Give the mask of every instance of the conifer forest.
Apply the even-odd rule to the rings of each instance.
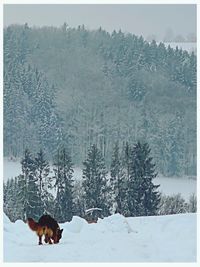
[[[83,217],[86,209],[94,207],[101,208],[103,217],[118,211],[125,216],[143,216],[196,211],[196,199],[193,195],[187,203],[179,194],[172,198],[160,195],[159,186],[153,183],[153,179],[159,174],[172,177],[196,176],[196,94],[197,58],[195,53],[176,48],[154,41],[148,42],[141,36],[122,32],[121,30],[110,33],[101,28],[97,30],[87,30],[83,24],[74,29],[65,23],[60,27],[47,26],[41,27],[30,27],[27,23],[23,25],[11,25],[4,28],[4,70],[3,74],[4,84],[3,102],[4,122],[4,157],[21,159],[21,175],[4,182],[4,211],[13,222],[19,219],[26,220],[28,216],[37,219],[44,213],[50,213],[60,222],[70,221],[74,214]],[[82,168],[82,181],[74,180],[74,167]]]

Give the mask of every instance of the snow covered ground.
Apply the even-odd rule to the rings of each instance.
[[[196,196],[197,186],[197,180],[193,179],[189,179],[188,177],[180,177],[182,178],[176,177],[158,177],[154,179],[154,184],[160,184],[159,191],[164,194],[167,195],[169,195],[181,193],[181,194],[187,202],[192,194],[194,193]]]
[[[188,179],[188,177],[178,178],[172,177],[174,178],[164,177],[157,177],[159,178],[155,178],[154,183],[156,184],[160,184],[160,186],[159,190],[163,193],[167,195],[175,194],[180,193],[187,200],[188,200],[191,194],[194,193],[196,194],[196,190],[197,182],[195,179]],[[12,177],[18,176],[21,172],[21,166],[19,161],[14,162],[4,158],[4,181]],[[79,168],[75,168],[74,173],[74,179],[77,180],[81,179],[82,175],[82,170]]]
[[[89,224],[83,219],[79,217],[73,217],[72,221],[61,225],[64,229],[62,238],[59,244],[52,245],[46,244],[39,246],[36,234],[29,229],[27,224],[18,221],[12,224],[4,214],[4,262],[196,262],[196,214],[186,214],[150,217],[138,217],[126,218],[118,214],[116,214],[100,220],[95,224]]]

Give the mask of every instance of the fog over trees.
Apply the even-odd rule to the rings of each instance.
[[[35,154],[41,149],[45,152],[47,159],[53,161],[53,157],[61,146],[66,147],[74,164],[79,167],[87,157],[88,150],[93,144],[99,149],[105,161],[107,168],[112,163],[114,145],[118,144],[120,150],[125,147],[126,142],[132,145],[139,141],[148,143],[158,172],[167,176],[196,175],[196,55],[177,48],[166,47],[163,43],[158,44],[154,41],[148,42],[141,36],[115,31],[110,34],[101,28],[91,31],[85,29],[84,25],[74,28],[69,27],[66,22],[60,27],[45,27],[37,28],[26,25],[12,25],[4,28],[4,156],[22,157],[26,148]]]

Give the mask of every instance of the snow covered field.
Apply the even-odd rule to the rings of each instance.
[[[186,214],[151,217],[144,217],[126,218],[121,215],[116,214],[99,221],[95,224],[89,224],[83,219],[79,217],[73,217],[72,221],[61,225],[64,229],[62,238],[59,244],[51,245],[45,244],[38,246],[38,238],[35,233],[30,230],[27,225],[20,220],[12,224],[4,214],[4,262],[196,262],[196,214]]]
[[[188,200],[191,194],[194,193],[196,194],[196,191],[197,181],[193,179],[189,179],[186,177],[182,178],[178,178],[172,177],[174,178],[164,177],[157,177],[159,178],[155,178],[154,183],[156,184],[160,184],[160,191],[165,194],[168,195],[180,193],[187,200]],[[12,177],[18,176],[21,172],[21,166],[19,161],[14,162],[9,160],[5,158],[4,161],[4,181]],[[74,173],[74,179],[81,179],[82,175],[82,170],[79,168],[75,168]]]
[[[181,195],[186,199],[184,200],[188,201],[192,193],[193,195],[193,192],[196,196],[197,181],[193,179],[189,179],[188,177],[179,178],[171,177],[158,177],[154,179],[154,184],[160,184],[159,191],[164,194],[167,195],[169,195],[181,193]]]

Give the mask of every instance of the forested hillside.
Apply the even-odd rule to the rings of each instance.
[[[106,164],[110,166],[113,147],[117,141],[122,148],[128,141],[131,145],[139,140],[149,144],[159,173],[167,176],[196,175],[196,56],[185,51],[168,47],[161,43],[157,45],[155,41],[148,43],[142,37],[115,31],[111,34],[100,28],[95,31],[88,31],[83,25],[76,28],[70,28],[65,22],[60,28],[53,27],[31,28],[27,25],[13,25],[4,29],[4,156],[10,156],[21,157],[26,147],[36,153],[41,147],[51,161],[59,146],[65,145],[71,154],[72,160],[76,165],[81,165],[86,157],[88,149],[92,144],[96,144],[103,154]]]

